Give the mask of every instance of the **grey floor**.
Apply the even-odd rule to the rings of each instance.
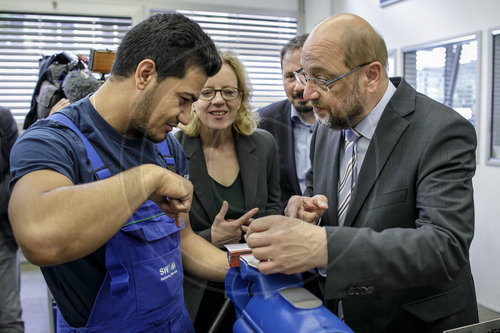
[[[23,310],[23,319],[25,323],[25,333],[50,333],[52,332],[49,320],[49,314],[48,291],[44,280],[39,268],[28,263],[22,261],[21,266],[21,302]]]
[[[49,311],[48,292],[42,274],[38,268],[22,260],[21,269],[21,299],[23,310],[23,318],[25,322],[25,333],[51,333],[51,326],[49,320]],[[493,319],[500,318],[500,314],[482,306],[479,306],[479,317],[481,322]]]

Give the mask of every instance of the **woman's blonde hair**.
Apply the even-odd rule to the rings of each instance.
[[[241,103],[232,126],[237,133],[244,135],[249,135],[253,133],[257,127],[258,113],[250,111],[252,108],[249,102],[249,98],[251,93],[251,86],[243,65],[232,51],[220,51],[219,55],[223,63],[229,65],[236,74],[238,86],[241,96]],[[183,132],[190,136],[197,136],[201,127],[201,123],[193,107],[191,111],[191,118],[189,124],[185,126],[180,124],[179,127]]]

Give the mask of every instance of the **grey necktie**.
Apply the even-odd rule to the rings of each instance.
[[[345,172],[340,179],[338,194],[338,211],[337,211],[339,226],[343,226],[347,210],[349,207],[352,192],[356,183],[357,177],[356,157],[357,140],[360,138],[361,134],[352,129],[345,129],[343,132],[345,140],[345,153],[343,161],[346,165]]]

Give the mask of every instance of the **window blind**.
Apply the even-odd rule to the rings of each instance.
[[[43,56],[68,51],[88,57],[91,48],[102,50],[116,50],[121,40],[132,24],[131,18],[82,16],[54,15],[15,13],[0,13],[0,105],[9,108],[12,112],[17,123],[22,123],[29,109],[34,88],[38,78],[39,59]]]
[[[500,159],[500,31],[495,31],[497,32],[493,32],[493,62],[492,66],[493,70],[492,81],[492,100],[491,121],[490,154],[490,158],[496,159]]]
[[[251,104],[256,108],[262,107],[286,97],[283,88],[280,61],[280,51],[283,45],[297,34],[297,18],[291,17],[267,16],[218,12],[180,10],[176,11],[185,15],[198,23],[202,28],[214,41],[221,50],[232,50],[244,65],[253,89]],[[154,10],[152,14],[160,11]]]

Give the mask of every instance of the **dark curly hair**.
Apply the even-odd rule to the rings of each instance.
[[[211,39],[201,28],[197,23],[181,14],[175,13],[160,13],[152,16],[133,27],[125,36],[119,46],[116,55],[111,71],[111,77],[119,79],[129,77],[136,69],[139,63],[146,58],[155,61],[159,82],[168,77],[175,77],[180,78],[184,77],[187,67],[194,65],[199,66],[207,76],[212,76],[218,72],[222,64],[215,45]]]

